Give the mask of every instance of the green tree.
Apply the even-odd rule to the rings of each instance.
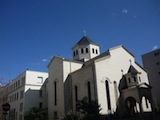
[[[96,100],[95,101],[91,100],[89,101],[87,97],[84,97],[80,102],[79,100],[81,110],[84,115],[83,120],[98,120],[100,116],[100,113],[99,112],[101,111],[100,106]]]
[[[75,114],[72,113],[68,114],[65,118],[65,120],[78,120],[78,116]]]
[[[24,116],[24,119],[27,120],[47,120],[48,115],[47,114],[46,112],[45,112],[41,109],[35,107],[33,108],[32,108],[27,111],[26,112]]]

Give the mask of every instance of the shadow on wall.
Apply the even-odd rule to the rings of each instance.
[[[132,86],[128,86],[127,81],[127,77],[124,75],[123,75],[119,83],[119,85],[118,87],[120,95],[117,101],[117,108],[116,112],[118,116],[118,118],[132,118],[136,120],[141,119],[151,120],[153,119],[152,112],[152,105],[151,88],[153,88],[145,83],[140,83],[135,84]]]
[[[24,104],[25,108],[25,111],[29,109],[34,107],[38,108],[42,106],[39,105],[43,103],[40,101],[41,94],[39,93],[41,93],[40,90],[36,90],[28,89],[25,94],[25,106]]]

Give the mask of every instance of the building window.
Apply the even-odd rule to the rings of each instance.
[[[91,101],[91,88],[89,80],[87,84],[88,94],[88,99],[90,103]]]
[[[92,48],[92,53],[94,53],[94,48]]]
[[[43,83],[43,77],[38,76],[37,79],[38,77],[38,83]]]
[[[76,50],[76,55],[78,55],[78,50]]]
[[[96,54],[98,54],[98,50],[96,48]]]
[[[41,101],[39,104],[39,108],[42,109],[42,107],[43,103]]]
[[[18,88],[20,85],[20,80],[18,80]]]
[[[130,84],[131,82],[131,80],[129,76],[128,81]]]
[[[23,117],[20,113],[19,118],[19,120],[22,120],[22,116]]]
[[[81,48],[81,52],[83,55],[84,51],[83,48]]]
[[[39,97],[43,97],[43,91],[41,89],[39,92]]]
[[[17,93],[17,101],[19,97],[19,93]]]
[[[23,77],[22,80],[22,85],[25,85],[25,77]]]
[[[20,103],[20,111],[23,111],[23,103]]]
[[[24,92],[23,89],[20,93],[20,97],[22,100]]]
[[[57,82],[55,80],[54,85],[54,103],[56,107],[57,104]]]
[[[54,114],[54,119],[57,119],[58,117],[57,111],[55,111]]]
[[[139,77],[139,81],[141,82],[141,77]]]
[[[76,55],[74,50],[73,52],[73,56],[75,56]]]
[[[117,102],[118,98],[118,92],[117,87],[117,83],[118,82],[114,81],[114,85],[115,93],[115,99]]]
[[[16,80],[16,89],[18,85],[17,81]]]
[[[157,56],[159,55],[159,52],[158,52],[153,55]]]
[[[86,53],[88,53],[88,48],[86,48]]]
[[[134,82],[138,81],[137,80],[135,75],[134,78]]]
[[[77,103],[78,99],[78,88],[79,87],[75,86],[75,100]]]
[[[147,108],[149,108],[148,101],[145,97],[146,107]]]
[[[110,97],[109,84],[107,80],[105,82],[106,87],[106,91],[107,101],[108,109],[111,110],[111,104]]]

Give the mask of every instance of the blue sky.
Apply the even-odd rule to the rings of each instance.
[[[83,33],[84,29],[87,33],[87,36],[95,42],[100,45],[102,53],[112,47],[119,45],[123,45],[131,52],[135,55],[136,61],[142,65],[141,59],[141,55],[145,53],[149,52],[160,47],[160,0],[0,0],[0,72],[0,78],[3,78],[4,83],[16,77],[27,69],[39,71],[47,71],[47,66],[52,56],[58,55],[67,58],[72,59],[72,53],[71,48],[83,37]]]

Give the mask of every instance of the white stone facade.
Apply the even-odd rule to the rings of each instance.
[[[82,99],[87,96],[90,100],[97,100],[100,105],[102,109],[100,113],[104,115],[116,112],[120,112],[122,116],[126,114],[127,110],[131,110],[135,113],[141,113],[147,111],[152,111],[151,102],[151,96],[150,91],[151,87],[148,84],[148,79],[146,71],[137,63],[135,61],[134,55],[129,52],[126,48],[122,46],[118,46],[110,49],[104,53],[100,54],[99,47],[92,41],[86,37],[84,37],[72,48],[73,52],[73,60],[67,60],[61,57],[55,56],[51,61],[48,66],[49,76],[47,84],[48,88],[48,106],[49,120],[51,120],[63,117],[70,112],[76,113],[76,102]],[[83,55],[85,49],[87,45],[91,47],[87,53],[87,56]],[[97,49],[98,53],[94,56],[90,57],[93,53],[92,49]],[[130,105],[128,108],[124,107],[124,108],[120,105],[126,105],[128,101]],[[142,91],[145,93],[143,94],[137,91]],[[78,54],[76,54],[75,50],[78,50]],[[121,112],[118,108],[122,108]],[[83,60],[86,59],[87,61]]]

